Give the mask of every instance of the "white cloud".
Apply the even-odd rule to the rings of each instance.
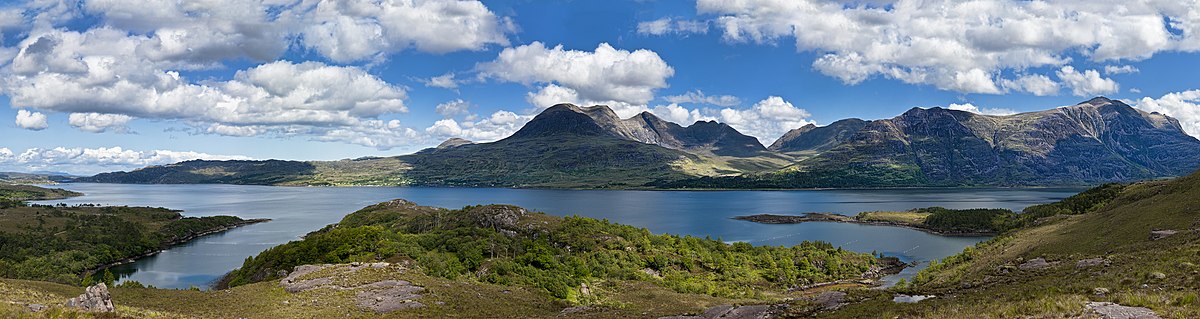
[[[1107,78],[1103,78],[1097,70],[1086,70],[1081,73],[1076,70],[1071,66],[1063,66],[1056,74],[1065,86],[1072,89],[1072,95],[1081,96],[1090,96],[1114,93],[1119,91],[1119,86],[1114,80]]]
[[[1196,137],[1200,137],[1200,90],[1191,90],[1189,91],[1170,93],[1156,99],[1148,97],[1144,97],[1136,103],[1136,107],[1145,111],[1162,113],[1177,119],[1184,130],[1189,134]]]
[[[686,35],[689,34],[704,34],[708,32],[709,28],[709,21],[681,20],[677,20],[670,17],[665,17],[660,19],[649,21],[639,22],[637,26],[637,33],[645,35],[653,35],[678,34]]]
[[[83,131],[95,133],[101,133],[110,130],[118,132],[128,132],[127,124],[132,120],[132,117],[126,115],[116,114],[86,113],[71,113],[69,116],[69,124]]]
[[[13,105],[57,112],[110,114],[109,121],[118,127],[131,117],[181,120],[194,126],[205,128],[201,132],[239,136],[251,134],[315,135],[324,140],[339,127],[361,126],[383,115],[407,112],[405,89],[386,82],[356,67],[326,65],[319,62],[294,63],[280,60],[236,72],[230,80],[193,82],[168,69],[138,55],[138,39],[108,27],[81,32],[56,30],[26,39],[0,85],[10,98]],[[95,119],[88,123],[83,115],[72,115],[72,123],[86,130],[99,131],[106,127]],[[359,144],[390,145],[377,143]]]
[[[768,145],[788,131],[815,122],[809,119],[810,113],[777,96],[771,96],[756,103],[749,108],[695,109],[690,109],[674,104],[653,107],[652,112],[663,119],[686,126],[697,121],[715,120],[729,125],[742,133],[758,138],[761,143]]]
[[[347,62],[386,58],[388,54],[411,48],[424,52],[439,53],[464,50],[482,50],[488,44],[508,45],[506,33],[515,30],[510,19],[499,17],[479,1],[284,1],[262,0],[161,1],[151,2],[128,0],[90,0],[82,5],[87,12],[99,16],[105,25],[139,34],[147,34],[149,39],[139,45],[139,53],[153,61],[171,61],[203,65],[228,59],[247,57],[260,61],[269,61],[281,55],[293,43],[313,50],[334,61]]]
[[[129,150],[119,147],[103,148],[73,148],[57,147],[52,149],[32,148],[17,154],[6,148],[0,149],[0,167],[5,170],[28,171],[45,170],[49,169],[78,174],[92,174],[105,171],[135,169],[151,165],[159,165],[197,159],[222,160],[251,159],[245,156],[231,155],[216,155],[198,152],[162,150],[142,151]]]
[[[471,104],[461,99],[454,100],[439,104],[435,108],[435,112],[447,118],[450,118],[459,115],[464,115],[468,113],[470,105]]]
[[[653,51],[643,49],[632,51],[616,49],[606,43],[602,43],[593,51],[566,50],[560,45],[549,49],[539,41],[513,48],[507,48],[500,52],[496,60],[477,65],[481,78],[493,78],[501,81],[521,83],[527,85],[544,84],[541,91],[554,90],[559,92],[536,93],[544,97],[568,94],[559,88],[570,90],[580,101],[613,101],[635,105],[644,105],[653,99],[655,90],[667,87],[666,79],[674,75],[674,70]]]
[[[510,20],[498,17],[480,1],[321,1],[304,12],[302,37],[304,46],[312,48],[335,61],[344,62],[363,60],[384,53],[394,52],[413,47],[423,52],[441,53],[463,50],[481,50],[488,44],[509,45],[505,33],[514,29]]]
[[[15,120],[16,127],[36,131],[42,130],[48,128],[47,116],[39,112],[32,112],[25,110],[18,110]]]
[[[890,2],[888,6],[870,6],[839,1],[800,0],[749,0],[743,1],[697,0],[699,14],[715,16],[714,25],[722,31],[725,41],[773,44],[784,39],[792,39],[797,50],[816,52],[820,57],[812,65],[817,70],[853,85],[876,75],[912,83],[932,85],[940,89],[969,93],[1003,93],[995,83],[1003,79],[998,75],[1004,70],[1022,70],[1045,66],[1060,67],[1070,62],[1070,54],[1078,53],[1094,61],[1141,60],[1163,51],[1200,49],[1200,6],[1170,1],[1076,1],[938,0],[934,1],[900,0]],[[1167,26],[1180,32],[1174,36]]]
[[[1131,65],[1119,65],[1121,66],[1113,65],[1106,65],[1104,68],[1104,73],[1110,75],[1133,73],[1141,72],[1139,69]]]
[[[467,121],[460,123],[454,119],[441,119],[426,129],[426,133],[439,140],[456,137],[478,142],[488,142],[498,140],[509,136],[534,117],[533,115],[518,115],[512,112],[500,110],[494,113],[489,117],[475,121]]]
[[[714,95],[710,96],[705,94],[699,90],[690,91],[680,95],[669,96],[665,96],[664,99],[669,102],[674,104],[685,103],[709,104],[719,106],[734,106],[741,103],[740,99],[734,96],[728,95]]]
[[[427,80],[422,80],[426,86],[433,87],[443,88],[448,89],[458,89],[459,82],[455,78],[455,73],[447,73],[440,76],[436,76],[431,78]]]
[[[1045,96],[1058,94],[1060,88],[1059,84],[1045,75],[1037,74],[1026,75],[1021,76],[1014,80],[1005,79],[1001,80],[1002,87],[1011,91],[1026,92],[1038,96]]]
[[[986,115],[999,115],[999,116],[1016,114],[1017,112],[1011,109],[1001,108],[980,108],[970,103],[959,104],[955,103],[951,103],[946,108],[952,110],[966,111],[968,112]]]

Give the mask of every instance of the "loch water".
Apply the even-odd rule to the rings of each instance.
[[[452,208],[483,204],[511,204],[554,215],[578,215],[646,228],[653,232],[708,237],[729,242],[742,241],[757,245],[793,245],[805,241],[826,241],[846,249],[863,252],[878,252],[921,264],[887,280],[892,281],[911,276],[930,261],[958,253],[965,247],[986,239],[982,237],[943,237],[905,228],[838,223],[809,223],[785,225],[761,224],[730,219],[735,216],[766,213],[783,214],[826,212],[853,215],[861,211],[899,210],[935,206],[951,208],[1004,208],[1019,210],[1030,205],[1055,201],[1080,192],[1081,188],[942,188],[843,190],[695,191],[550,190],[542,189],[387,187],[292,187],[225,185],[144,185],[72,183],[52,186],[85,193],[82,197],[38,202],[42,204],[95,204],[163,207],[182,210],[185,216],[233,215],[245,218],[270,218],[270,222],[255,224],[204,237],[111,269],[122,280],[132,280],[162,288],[208,287],[222,275],[240,266],[245,259],[273,246],[298,239],[305,234],[338,221],[345,215],[366,206],[391,199],[402,198],[424,205]]]

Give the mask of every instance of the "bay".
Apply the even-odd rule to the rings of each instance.
[[[132,280],[162,288],[206,288],[222,275],[240,266],[245,259],[273,246],[298,239],[305,234],[338,221],[345,215],[366,206],[391,199],[402,198],[424,205],[452,208],[484,204],[511,204],[555,215],[579,215],[647,228],[653,232],[714,238],[729,242],[742,241],[757,245],[794,245],[804,241],[826,241],[846,249],[863,252],[878,252],[922,265],[888,278],[889,282],[909,277],[929,262],[954,254],[987,237],[943,237],[905,228],[838,223],[809,223],[789,225],[772,225],[733,220],[734,216],[766,213],[797,214],[808,212],[826,212],[852,215],[862,211],[899,210],[935,206],[951,208],[1004,208],[1019,210],[1030,205],[1051,202],[1078,193],[1083,188],[957,188],[834,190],[698,191],[551,190],[543,189],[384,187],[286,187],[231,185],[148,185],[72,183],[52,186],[85,193],[80,197],[39,203],[93,204],[165,207],[182,210],[185,216],[233,215],[245,218],[271,218],[270,222],[251,225],[204,237],[112,269],[122,280]]]

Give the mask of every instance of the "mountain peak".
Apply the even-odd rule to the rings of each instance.
[[[434,148],[441,149],[451,148],[464,145],[475,144],[472,141],[461,138],[453,137],[455,138],[450,138],[444,141]]]

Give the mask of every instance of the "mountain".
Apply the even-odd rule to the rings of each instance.
[[[939,108],[914,108],[894,118],[868,121],[848,118],[823,127],[807,126],[790,131],[769,147],[725,124],[703,120],[684,127],[645,112],[623,120],[606,106],[555,105],[543,111],[514,134],[497,142],[475,143],[457,138],[410,155],[335,161],[193,161],[79,178],[82,182],[140,183],[219,183],[285,185],[423,185],[503,187],[633,188],[640,187],[683,188],[761,188],[1081,185],[1139,180],[1184,175],[1200,166],[1200,140],[1186,134],[1176,120],[1161,114],[1143,112],[1118,101],[1100,97],[1072,106],[1004,116],[985,115]]]
[[[589,134],[614,136],[620,138],[682,151],[706,153],[725,156],[755,156],[767,150],[756,138],[742,134],[735,129],[725,124],[712,121],[699,121],[687,127],[663,120],[646,111],[627,119],[622,119],[607,106],[600,105],[588,107],[580,107],[569,104],[558,104],[541,113],[562,117],[561,121],[555,122],[530,123],[517,132],[514,137],[526,136],[530,134],[559,134],[565,131],[574,131],[584,128]],[[571,116],[557,115],[564,112]],[[586,115],[590,120],[586,119],[579,115]]]
[[[836,121],[827,126],[817,126],[812,123],[796,129],[790,130],[772,144],[768,149],[779,152],[820,152],[828,150],[848,140],[870,122],[855,118]]]
[[[824,175],[835,174],[856,174],[883,184],[938,185],[1028,185],[1089,184],[1183,175],[1194,171],[1200,163],[1200,140],[1186,134],[1177,121],[1164,115],[1137,110],[1122,102],[1100,97],[1076,105],[1049,110],[1004,116],[992,116],[938,108],[925,109],[915,108],[895,118],[869,122],[848,140],[812,158],[799,163],[788,170]]]
[[[776,172],[729,177],[703,177],[659,184],[663,187],[742,188],[865,187],[918,186],[976,186],[1082,185],[1140,180],[1184,175],[1195,170],[1200,163],[1200,141],[1184,132],[1178,121],[1165,115],[1137,110],[1122,102],[1100,97],[1072,106],[1004,116],[984,115],[940,108],[914,108],[894,118],[866,122],[853,133],[853,122],[823,128],[811,127],[799,129],[774,144],[776,150],[806,151],[830,148]]]

